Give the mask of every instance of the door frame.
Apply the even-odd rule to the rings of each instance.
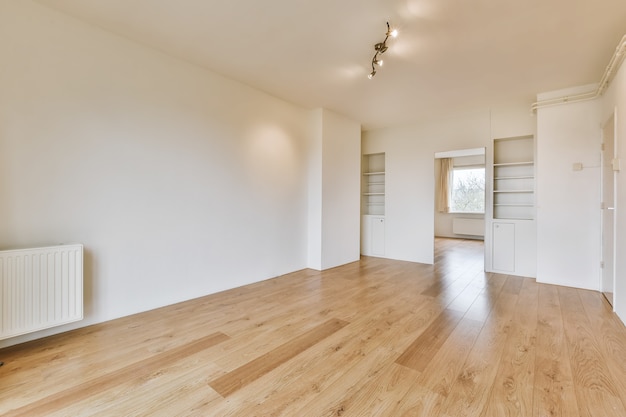
[[[613,112],[602,125],[601,130],[601,137],[602,139],[600,183],[601,189],[601,238],[600,257],[601,261],[599,278],[600,282],[599,289],[614,309],[614,300],[615,282],[616,276],[615,272],[616,260],[616,215],[617,181],[615,167],[612,167],[611,171],[612,181],[612,190],[607,190],[606,185],[605,169],[606,165],[612,165],[616,157],[617,149],[617,108],[614,108]],[[605,285],[605,272],[607,267],[605,255],[606,245],[605,235],[611,234],[610,243],[611,247],[607,249],[611,252],[610,260],[611,276],[611,292],[605,291],[608,289]],[[612,136],[612,155],[606,155],[605,144],[605,132],[610,129]],[[611,230],[606,229],[607,225],[605,220],[605,216],[610,213],[612,214],[612,223]],[[605,195],[607,191],[612,194],[612,204],[607,206]]]

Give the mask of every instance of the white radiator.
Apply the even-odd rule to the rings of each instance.
[[[0,340],[76,321],[83,319],[83,246],[79,244],[31,249],[0,251]]]
[[[484,236],[484,219],[464,218],[453,218],[453,233],[461,235]]]

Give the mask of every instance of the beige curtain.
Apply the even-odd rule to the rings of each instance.
[[[453,166],[453,162],[452,158],[439,158],[440,170],[438,181],[437,209],[439,212],[446,213],[450,212],[450,183]]]

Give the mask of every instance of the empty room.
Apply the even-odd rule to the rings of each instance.
[[[325,0],[211,1],[203,0],[0,0],[0,416],[225,416],[624,417],[626,407],[626,179],[626,3],[622,0],[573,1]]]

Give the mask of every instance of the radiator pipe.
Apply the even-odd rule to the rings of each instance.
[[[534,113],[540,108],[545,107],[569,103],[591,100],[600,97],[608,87],[614,75],[620,67],[626,56],[626,35],[624,35],[616,48],[614,53],[610,61],[605,70],[596,90],[585,93],[537,101],[531,105],[531,109]]]

